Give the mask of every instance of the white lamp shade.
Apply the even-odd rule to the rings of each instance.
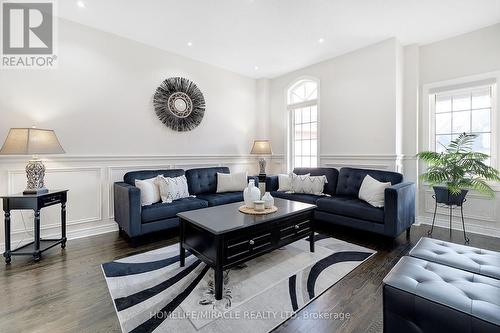
[[[251,154],[260,155],[270,155],[272,154],[272,150],[271,145],[269,140],[255,140],[253,146],[251,150]]]
[[[50,154],[63,154],[65,153],[54,131],[52,130],[33,128],[11,128],[0,151],[0,155],[27,155]]]

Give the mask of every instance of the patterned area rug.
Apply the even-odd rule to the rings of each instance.
[[[322,235],[316,235],[316,246],[315,253],[310,253],[307,239],[301,240],[247,262],[243,265],[224,272],[224,295],[222,300],[215,302],[213,294],[213,271],[193,255],[187,255],[185,267],[179,267],[178,258],[178,244],[103,264],[102,267],[109,290],[115,306],[121,327],[124,332],[250,332],[254,333],[267,332],[287,319],[374,254],[372,250]]]

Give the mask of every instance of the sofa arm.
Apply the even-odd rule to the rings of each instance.
[[[410,182],[406,182],[397,184],[385,189],[384,220],[385,225],[384,227],[386,236],[396,237],[411,226],[415,221],[415,184]]]
[[[270,192],[271,191],[277,191],[279,187],[278,178],[278,176],[266,176],[266,191]]]
[[[141,234],[141,214],[140,193],[140,189],[136,187],[123,182],[116,182],[114,185],[114,219],[119,224],[120,228],[126,232],[129,237],[134,237]]]

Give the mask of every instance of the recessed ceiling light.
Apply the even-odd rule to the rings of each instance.
[[[77,6],[80,8],[85,8],[86,6],[84,2],[82,1],[77,1]]]
[[[190,40],[188,43],[187,41],[187,46],[191,47],[193,44]]]
[[[326,40],[323,38],[319,38],[318,42],[321,43],[322,43]]]
[[[254,70],[258,70],[260,68],[258,66],[254,66]]]

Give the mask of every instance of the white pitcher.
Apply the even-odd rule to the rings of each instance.
[[[259,200],[260,200],[261,196],[260,190],[255,186],[255,179],[250,179],[247,188],[246,187],[243,193],[243,194],[245,205],[248,208],[254,209],[254,201]]]

